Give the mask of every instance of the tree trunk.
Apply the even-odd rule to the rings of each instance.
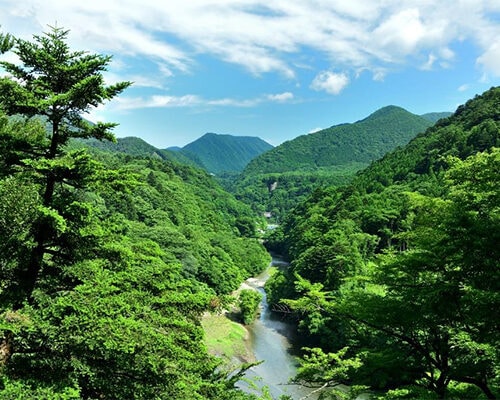
[[[15,308],[21,308],[23,300],[32,303],[32,295],[42,267],[43,260],[45,253],[45,245],[47,238],[47,228],[44,224],[39,222],[35,229],[34,238],[35,246],[32,250],[27,270],[22,273],[20,285],[23,290],[22,297]],[[45,189],[43,197],[43,205],[47,207],[51,206],[53,199],[56,181],[56,177],[49,171],[46,177]],[[59,127],[59,123],[53,123],[53,133],[48,158],[53,160],[57,154],[59,136],[58,131]]]
[[[5,331],[3,337],[0,342],[0,367],[1,367],[5,366],[8,362],[13,352],[12,342],[13,338],[13,333],[10,331]]]
[[[494,400],[497,398],[489,388],[487,384],[482,382],[479,382],[475,385],[477,386],[481,389],[488,399],[493,400]]]

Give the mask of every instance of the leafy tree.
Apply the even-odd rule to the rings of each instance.
[[[262,299],[262,295],[258,292],[254,290],[249,289],[245,289],[240,292],[239,297],[239,306],[243,322],[246,324],[250,324],[254,320],[258,310],[259,305]]]
[[[500,238],[498,207],[499,199],[497,190],[500,165],[500,151],[494,148],[491,153],[479,153],[466,161],[452,160],[453,167],[448,173],[450,192],[446,199],[434,199],[412,194],[414,206],[418,211],[411,233],[412,250],[384,255],[380,264],[366,275],[357,277],[360,284],[338,295],[324,291],[323,285],[298,281],[307,295],[288,304],[310,315],[335,316],[365,326],[356,333],[357,348],[352,358],[340,359],[339,355],[345,356],[346,351],[342,350],[335,355],[336,363],[322,369],[323,379],[357,361],[363,362],[347,376],[356,383],[373,385],[373,371],[385,370],[389,377],[395,374],[402,382],[412,383],[436,394],[438,398],[445,398],[450,383],[462,383],[474,385],[489,399],[495,399],[498,386],[499,347],[498,330],[499,280],[497,243]],[[327,357],[320,349],[312,349],[310,356],[306,357],[299,378],[319,369],[311,363],[314,353]]]
[[[229,375],[205,349],[200,318],[220,294],[231,290],[250,273],[265,266],[265,251],[255,239],[239,237],[235,223],[238,217],[249,217],[250,211],[225,194],[206,173],[176,164],[97,152],[92,157],[76,138],[113,139],[110,130],[115,124],[88,124],[80,115],[122,91],[129,83],[106,87],[101,75],[110,58],[70,51],[65,43],[67,31],[54,28],[31,43],[16,39],[14,48],[24,65],[2,64],[11,75],[0,80],[2,106],[11,116],[0,115],[0,329],[3,334],[0,344],[0,387],[3,397],[25,399],[139,399],[162,398],[217,399],[253,399],[234,387],[248,365]],[[203,271],[214,279],[212,287],[201,279]],[[257,252],[251,257],[244,257],[245,250]]]
[[[241,217],[236,220],[236,226],[241,236],[248,237],[255,237],[256,235],[256,231],[255,222],[252,218],[248,217]]]
[[[0,33],[0,54],[4,53],[12,48],[13,44],[13,38],[10,34],[6,34]]]

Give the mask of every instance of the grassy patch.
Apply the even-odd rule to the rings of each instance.
[[[211,353],[223,358],[231,364],[236,360],[248,362],[254,359],[249,349],[247,338],[248,334],[245,328],[239,324],[222,315],[207,314],[202,318],[202,323],[205,333],[205,341],[208,348]]]

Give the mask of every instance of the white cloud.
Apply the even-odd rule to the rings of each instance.
[[[251,107],[255,106],[260,103],[261,103],[261,99],[257,98],[253,99],[244,99],[224,98],[222,99],[208,100],[204,102],[205,105],[212,106],[217,106],[240,107]]]
[[[122,81],[129,81],[133,82],[133,88],[141,87],[161,89],[165,89],[164,80],[159,77],[155,76],[151,76],[138,74],[133,74],[129,75],[125,73],[114,72],[106,71],[103,75],[105,81],[107,85],[112,85]]]
[[[437,59],[437,58],[433,53],[429,54],[426,63],[424,63],[421,67],[421,69],[426,70],[432,70],[434,64]]]
[[[490,47],[486,49],[486,51],[477,59],[477,63],[482,67],[487,74],[490,74],[496,77],[500,77],[500,38],[498,42],[492,43]]]
[[[317,127],[315,128],[314,128],[308,131],[310,132],[307,133],[312,134],[318,132],[324,129],[325,128]]]
[[[289,92],[283,92],[285,93],[266,95],[268,96],[266,96],[268,100],[278,102],[285,102],[291,100],[293,100],[294,96],[293,93]]]
[[[201,104],[204,101],[198,96],[189,94],[189,95],[178,96],[156,95],[148,97],[130,97],[122,96],[115,99],[113,101],[109,106],[117,110],[128,110],[146,108],[178,107],[188,107]]]
[[[465,84],[461,85],[458,89],[459,92],[463,92],[469,89],[470,85],[468,84]]]
[[[384,69],[382,68],[378,68],[373,71],[373,80],[378,82],[382,82],[384,79],[387,73],[388,72]]]
[[[344,73],[336,73],[329,71],[323,71],[316,76],[310,86],[313,90],[320,91],[325,91],[328,93],[335,95],[339,94],[349,83],[349,77]]]
[[[91,0],[77,2],[64,0],[0,0],[0,24],[4,30],[26,38],[56,23],[71,30],[71,39],[78,48],[93,46],[93,51],[123,55],[154,65],[164,77],[192,71],[198,55],[204,54],[241,66],[254,75],[277,72],[289,79],[296,79],[296,66],[304,63],[296,57],[304,51],[315,51],[327,67],[351,72],[363,68],[372,71],[375,79],[380,78],[380,70],[389,71],[392,64],[413,64],[415,60],[421,60],[431,53],[435,59],[428,59],[427,67],[449,67],[456,60],[450,48],[454,42],[467,40],[472,41],[483,55],[476,61],[485,71],[496,76],[500,75],[498,61],[500,28],[497,20],[488,16],[499,11],[499,0],[467,1],[394,0],[374,1],[317,0],[313,1],[293,0],[171,0],[162,2],[155,0]]]
[[[110,109],[126,111],[135,109],[154,108],[192,107],[196,106],[229,107],[253,107],[266,102],[276,102],[281,103],[293,100],[294,96],[290,91],[278,94],[271,94],[253,98],[247,99],[224,98],[218,99],[206,99],[199,95],[189,94],[180,96],[162,95],[156,95],[145,97],[134,97],[123,95],[113,100],[113,102],[101,107],[97,110],[93,110],[93,114],[97,115],[106,109]]]
[[[380,43],[385,50],[389,49],[397,55],[402,54],[407,54],[412,52],[425,34],[425,29],[420,17],[420,12],[417,8],[413,8],[400,11],[389,16],[373,31],[374,37],[374,41]]]

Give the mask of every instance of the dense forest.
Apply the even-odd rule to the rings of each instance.
[[[67,43],[67,30],[54,28],[30,42],[1,35],[1,51],[14,51],[20,64],[2,62],[1,66],[9,75],[0,78],[0,325],[0,399],[250,399],[255,397],[234,389],[242,371],[225,371],[220,360],[209,354],[203,340],[200,318],[202,313],[226,307],[229,294],[246,278],[265,268],[269,262],[269,255],[255,237],[255,221],[249,208],[226,192],[204,171],[157,158],[146,158],[82,147],[81,140],[114,140],[111,123],[92,124],[81,117],[91,108],[118,95],[129,86],[127,81],[106,87],[102,75],[111,57],[70,50]]]
[[[247,165],[231,189],[239,199],[250,205],[257,213],[270,212],[274,221],[281,222],[283,216],[308,196],[315,188],[325,186],[339,186],[350,182],[356,172],[366,167],[370,163],[397,147],[405,145],[416,135],[432,125],[432,120],[441,114],[431,114],[426,117],[415,115],[397,106],[387,106],[378,110],[362,120],[333,126],[311,134],[306,134],[285,142],[255,158]]]
[[[404,145],[417,134],[429,127],[432,123],[423,117],[415,115],[399,107],[393,106],[387,106],[378,110],[362,120],[352,123],[347,123],[333,126],[314,133],[302,135],[285,142],[251,161],[245,169],[245,174],[257,174],[276,173],[301,170],[308,170],[326,167],[344,165],[355,162],[368,164],[372,161],[381,157],[388,151],[399,145]]]
[[[400,124],[408,112],[390,106],[353,125],[370,126],[374,145],[368,155],[362,134],[349,145],[344,126],[331,127],[345,145],[338,155],[325,150],[328,162],[307,170],[258,171],[236,188],[247,205],[225,190],[211,174],[171,151],[157,149],[134,137],[117,142],[112,133],[113,123],[90,123],[84,117],[91,109],[120,95],[132,83],[122,82],[107,86],[102,78],[111,57],[70,50],[65,29],[55,28],[28,41],[0,34],[0,52],[13,52],[18,63],[0,62],[7,75],[0,77],[0,399],[193,399],[250,400],[258,398],[237,388],[249,363],[231,371],[206,349],[201,316],[230,306],[231,294],[243,280],[260,272],[269,264],[270,256],[257,237],[258,212],[271,209],[280,216],[280,226],[266,234],[266,247],[287,257],[291,265],[275,271],[266,286],[267,300],[278,316],[294,322],[304,343],[295,382],[307,385],[324,399],[346,399],[369,393],[373,399],[492,399],[500,397],[500,279],[499,268],[500,87],[495,87],[460,106],[453,115],[414,116],[415,130],[400,125],[392,136],[384,131]],[[244,290],[239,298],[243,321],[252,321],[261,296]],[[381,148],[405,133],[401,148]],[[321,141],[322,134],[313,134],[302,140]],[[346,159],[350,151],[362,159]]]
[[[270,235],[267,246],[288,255],[291,267],[273,276],[267,285],[268,299],[276,310],[293,319],[306,343],[297,382],[309,382],[326,390],[324,397],[335,396],[335,386],[340,382],[349,384],[354,392],[372,391],[374,398],[395,399],[494,399],[500,395],[500,273],[499,268],[500,212],[500,87],[495,87],[469,101],[448,118],[442,119],[403,148],[393,151],[358,174],[350,184],[339,188],[330,187],[318,189],[288,215],[283,224]]]

